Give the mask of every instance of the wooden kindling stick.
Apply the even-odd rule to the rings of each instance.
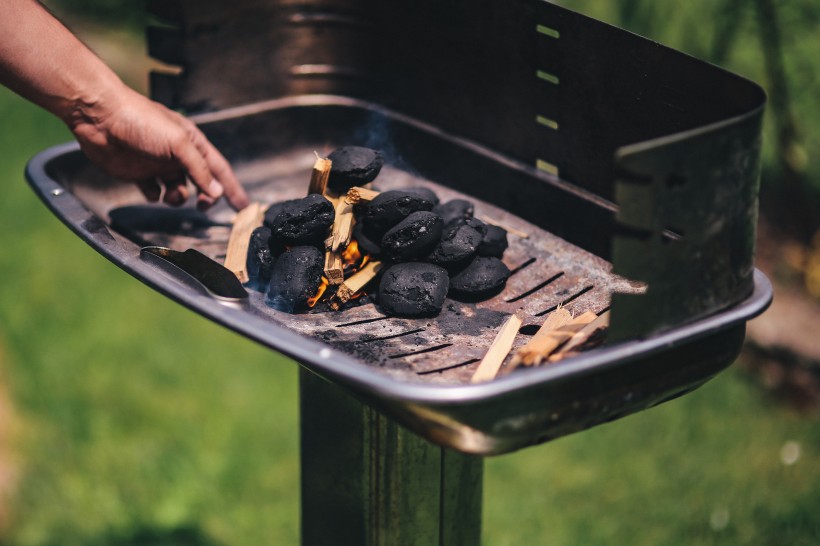
[[[575,349],[587,341],[597,330],[608,327],[610,323],[610,311],[606,311],[589,323],[576,333],[557,351],[548,358],[549,363],[557,362],[570,356],[575,353]]]
[[[347,203],[345,199],[339,199],[336,206],[335,212],[335,216],[329,248],[332,252],[340,252],[345,249],[350,242],[352,235],[353,224],[354,220],[353,205]]]
[[[370,189],[362,187],[353,187],[348,190],[344,200],[350,205],[354,205],[363,202],[367,202],[371,201],[380,194],[380,192]]]
[[[527,344],[518,350],[511,362],[510,371],[520,365],[532,366],[539,365],[562,344],[568,340],[577,332],[596,318],[595,313],[589,311],[575,318],[564,308],[559,308],[548,316],[546,320],[539,330]]]
[[[308,190],[308,194],[319,194],[323,195],[326,191],[332,164],[331,160],[319,157],[317,153],[317,158],[314,164],[312,171]]]
[[[328,280],[328,284],[333,285],[339,285],[343,283],[344,279],[343,268],[344,270],[343,260],[340,252],[335,252],[331,250],[326,250],[324,268],[325,276]]]
[[[522,323],[522,319],[517,315],[514,314],[509,317],[498,333],[484,357],[473,375],[471,379],[471,383],[477,383],[491,380],[495,378],[504,361],[511,349],[516,336]]]
[[[339,219],[339,215],[335,213],[334,223],[329,230],[329,236],[324,240],[325,250],[324,272],[329,284],[334,286],[339,285],[343,282],[344,278],[343,271],[344,267],[341,249],[334,252],[333,247],[336,230],[336,226]],[[335,210],[338,211],[339,203],[343,200],[330,196],[325,196],[333,205]]]
[[[343,282],[338,288],[335,296],[341,304],[349,302],[357,294],[372,280],[373,280],[382,268],[383,264],[378,261],[371,261],[361,269]]]
[[[247,270],[247,257],[249,246],[249,242],[252,232],[263,224],[263,205],[255,201],[237,213],[235,217],[229,239],[224,266],[235,274],[241,284],[249,281]]]

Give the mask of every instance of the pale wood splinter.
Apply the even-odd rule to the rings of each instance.
[[[596,319],[589,323],[571,337],[567,343],[549,357],[548,362],[551,363],[557,362],[577,353],[576,349],[588,340],[597,330],[609,327],[610,321],[610,311],[606,311],[597,317]]]
[[[329,250],[325,251],[325,262],[324,269],[325,275],[330,285],[340,285],[344,281],[344,277],[343,268],[344,270],[343,260],[340,252],[336,252]]]
[[[237,213],[235,217],[229,239],[224,266],[235,274],[241,284],[249,281],[247,270],[247,257],[249,246],[249,242],[252,232],[263,224],[263,213],[264,209],[261,203],[254,202]]]
[[[332,165],[332,161],[328,159],[317,157],[312,170],[308,191],[308,194],[317,194],[324,195],[326,192],[328,182]]]
[[[353,187],[348,190],[344,200],[350,205],[353,205],[371,201],[380,194],[380,192],[370,189],[362,187]]]
[[[378,261],[373,261],[365,265],[365,266],[342,283],[337,290],[336,297],[341,303],[346,303],[352,299],[357,294],[372,280],[373,280],[382,268],[383,264]]]
[[[533,338],[515,354],[511,363],[510,370],[520,365],[533,366],[541,364],[560,346],[597,317],[595,313],[588,311],[574,319],[566,309],[560,308],[553,312],[547,319]]]
[[[336,205],[335,212],[335,219],[332,228],[332,234],[329,240],[329,250],[336,252],[340,252],[346,248],[351,241],[354,222],[354,218],[353,205],[348,204],[345,199],[339,199]]]
[[[475,372],[471,379],[471,383],[477,383],[487,381],[494,379],[511,349],[516,336],[522,323],[522,319],[517,315],[514,314],[509,317],[497,335]]]

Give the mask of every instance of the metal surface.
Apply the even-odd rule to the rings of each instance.
[[[752,265],[764,93],[757,85],[668,48],[540,0],[233,0],[167,0],[148,3],[166,25],[148,30],[149,52],[179,71],[152,75],[152,96],[171,106],[201,113],[196,121],[228,158],[255,199],[272,202],[303,194],[314,148],[325,153],[340,145],[364,145],[384,150],[387,165],[378,183],[383,189],[426,184],[445,199],[464,195],[476,201],[476,212],[531,234],[529,239],[512,238],[505,259],[514,272],[504,292],[486,302],[469,305],[448,301],[441,316],[420,322],[383,317],[369,304],[334,314],[283,315],[265,307],[258,292],[243,306],[229,307],[137,258],[145,243],[198,250],[218,261],[226,249],[230,211],[218,207],[206,217],[142,207],[133,187],[108,180],[81,159],[76,145],[46,150],[27,167],[28,181],[57,216],[104,256],[150,286],[211,319],[301,362],[302,544],[411,545],[468,545],[480,543],[482,459],[446,449],[479,455],[503,453],[556,438],[654,406],[695,389],[729,365],[741,349],[746,320],[763,311],[771,300],[771,285]],[[560,304],[576,313],[613,307],[609,344],[551,366],[518,371],[485,384],[466,383],[505,315],[518,311],[530,326]]]
[[[518,305],[536,314],[574,294],[570,285],[562,295],[550,283],[514,303],[498,297],[474,308],[487,315],[483,330],[471,338],[466,314],[454,317],[450,333],[434,321],[417,324],[395,319],[379,321],[392,330],[384,335],[373,333],[379,322],[325,329],[308,330],[314,320],[337,326],[375,315],[372,307],[360,306],[339,315],[276,316],[254,293],[246,310],[226,308],[137,259],[139,247],[107,224],[112,211],[134,204],[139,195],[127,185],[106,186],[72,147],[43,152],[29,165],[28,176],[35,188],[55,213],[104,255],[141,280],[196,311],[290,356],[430,441],[469,453],[486,454],[502,453],[586,428],[643,409],[697,387],[728,365],[740,349],[744,321],[765,308],[772,292],[765,278],[757,274],[754,293],[741,304],[642,341],[634,340],[594,350],[555,366],[521,371],[482,385],[451,384],[468,378],[469,365],[441,373],[453,378],[447,385],[432,384],[436,374],[419,375],[412,365],[417,358],[425,366],[461,364],[445,358],[448,347],[395,359],[352,358],[382,346],[386,352],[404,342],[423,350],[448,344],[480,352],[483,339],[492,340],[494,318]],[[575,305],[605,306],[612,287],[624,282],[609,275],[604,261],[550,234],[562,219],[546,215],[536,216],[528,223],[512,214],[519,211],[493,209],[497,201],[505,202],[505,187],[521,187],[529,201],[572,212],[580,224],[587,221],[584,211],[603,207],[530,168],[373,104],[337,97],[294,98],[211,114],[199,119],[208,135],[228,153],[240,177],[253,194],[271,196],[304,190],[313,149],[326,150],[341,144],[373,144],[386,150],[385,183],[426,183],[445,193],[468,183],[462,178],[469,173],[475,195],[495,192],[494,204],[479,203],[479,212],[491,212],[535,235],[531,239],[515,241],[509,258],[537,258],[527,269],[539,283],[550,279],[554,264],[570,279],[600,278],[608,288],[595,297],[592,290],[575,299]],[[141,234],[166,244],[197,248],[214,258],[224,251],[229,230],[222,225],[231,213],[224,206],[213,211],[209,222],[188,221],[188,229]],[[434,182],[413,165],[430,162],[428,154],[444,159],[447,176]],[[413,330],[424,331],[389,339],[371,340]],[[510,288],[521,290],[514,275]],[[596,236],[609,238],[602,230]],[[294,329],[306,335],[293,336]]]
[[[149,48],[160,59],[180,65],[181,73],[154,78],[152,89],[158,99],[193,112],[215,110],[282,97],[321,93],[339,94],[369,100],[543,173],[544,179],[560,183],[601,207],[555,207],[547,200],[532,200],[526,185],[507,179],[508,192],[498,192],[489,184],[474,185],[473,176],[488,176],[457,159],[464,176],[450,176],[449,160],[434,153],[416,154],[411,165],[429,178],[496,204],[538,225],[545,215],[555,219],[549,231],[608,260],[612,255],[617,273],[651,284],[645,295],[613,301],[613,336],[624,339],[650,335],[738,303],[753,292],[751,258],[756,209],[760,126],[765,95],[758,86],[726,71],[640,37],[541,0],[419,0],[411,3],[403,0],[241,0],[229,3],[174,0],[154,3],[154,11],[171,25],[149,33]]]
[[[188,249],[182,252],[163,247],[149,246],[141,248],[140,253],[144,258],[163,264],[168,264],[188,276],[211,296],[227,303],[238,303],[248,300],[248,294],[234,274],[223,266],[194,249]]]
[[[302,491],[302,544],[306,546],[323,546],[329,544],[341,546],[476,546],[480,545],[483,460],[432,445],[310,372],[303,369],[300,376]]]
[[[573,432],[650,406],[699,386],[730,363],[742,342],[744,321],[765,308],[772,293],[767,281],[751,267],[763,94],[757,85],[668,48],[538,0],[499,1],[241,0],[230,3],[177,0],[153,4],[171,26],[149,33],[149,47],[156,56],[182,66],[180,74],[154,79],[154,95],[172,105],[208,112],[196,118],[254,195],[270,200],[296,195],[305,183],[305,152],[356,143],[382,149],[387,157],[384,185],[428,184],[445,196],[464,194],[477,200],[480,214],[492,214],[534,236],[514,241],[505,259],[518,270],[503,296],[475,306],[448,305],[441,319],[424,323],[380,318],[366,305],[336,315],[278,316],[253,294],[246,310],[226,308],[137,259],[137,243],[196,249],[218,260],[227,243],[229,212],[223,206],[203,218],[180,218],[155,233],[139,229],[140,197],[133,187],[112,183],[87,165],[73,149],[41,153],[29,166],[28,179],[55,213],[102,254],[148,284],[206,316],[289,355],[430,440],[471,453],[499,453]],[[559,303],[601,311],[612,299],[612,335],[623,341],[550,367],[522,371],[483,385],[462,384],[504,314],[522,308],[532,322]],[[610,274],[609,258],[617,272],[639,283],[631,283]]]

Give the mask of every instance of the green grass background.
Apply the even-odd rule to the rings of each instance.
[[[298,544],[298,495],[296,365],[192,314],[141,285],[88,248],[51,215],[22,180],[25,161],[43,148],[70,138],[58,122],[7,91],[0,88],[0,378],[15,407],[13,434],[3,447],[12,450],[19,483],[12,497],[0,501],[9,512],[7,526],[0,531],[0,545],[45,546],[152,544],[221,545]],[[820,543],[820,430],[815,422],[771,401],[737,369],[731,369],[695,393],[652,410],[554,442],[486,461],[483,543],[490,545],[815,545]],[[802,454],[794,465],[783,465],[780,452],[786,442],[798,442]]]

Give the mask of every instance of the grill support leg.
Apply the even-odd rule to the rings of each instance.
[[[301,529],[303,546],[345,545],[358,546],[476,546],[480,545],[483,459],[440,448],[425,441],[350,396],[337,387],[302,369],[300,375],[301,458]]]

